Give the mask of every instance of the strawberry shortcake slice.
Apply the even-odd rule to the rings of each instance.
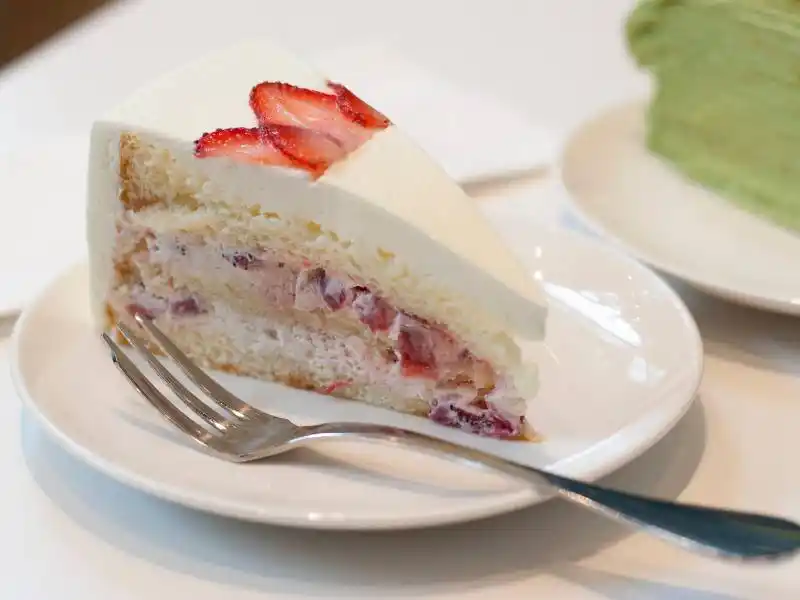
[[[289,53],[264,42],[247,43],[189,65],[152,83],[93,125],[87,205],[93,312],[98,329],[108,330],[118,319],[133,325],[132,314],[149,316],[191,357],[203,366],[411,413],[478,435],[504,439],[520,439],[526,427],[526,403],[538,389],[537,367],[529,351],[544,335],[546,311],[540,288],[467,196],[424,152],[386,117],[341,83],[332,81]]]

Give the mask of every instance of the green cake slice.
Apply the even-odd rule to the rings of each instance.
[[[690,179],[718,191],[742,207],[794,230],[800,230],[800,3],[795,0],[641,0],[628,18],[626,31],[629,48],[639,65],[653,73],[656,87],[647,115],[647,145],[651,151],[667,160]]]

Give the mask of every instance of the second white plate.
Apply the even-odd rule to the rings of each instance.
[[[80,266],[63,274],[22,316],[15,332],[11,361],[13,378],[26,405],[67,449],[113,477],[158,496],[196,508],[245,519],[310,528],[369,529],[403,528],[462,521],[512,510],[546,499],[550,494],[494,475],[389,446],[331,442],[258,464],[234,465],[209,457],[171,428],[142,400],[115,369],[100,338],[90,327],[86,267]],[[702,347],[696,326],[680,299],[651,271],[623,255],[567,232],[537,229],[523,219],[494,219],[543,285],[551,307],[547,339],[540,357],[542,389],[530,406],[529,419],[545,439],[540,443],[504,442],[480,439],[413,417],[257,381],[223,375],[218,376],[235,393],[263,409],[306,423],[337,420],[360,420],[407,427],[488,450],[517,461],[585,479],[595,479],[633,459],[663,436],[689,408],[702,374]]]
[[[562,163],[562,176],[575,209],[593,227],[643,260],[708,292],[736,302],[780,312],[800,315],[800,270],[796,267],[800,252],[800,235],[783,229],[745,211],[709,190],[688,181],[666,163],[650,153],[645,145],[645,104],[635,103],[607,111],[577,130],[567,144]]]

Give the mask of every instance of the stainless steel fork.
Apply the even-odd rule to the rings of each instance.
[[[775,559],[788,557],[800,549],[800,525],[779,517],[660,500],[611,489],[510,462],[493,455],[404,429],[360,423],[328,423],[311,426],[299,426],[286,419],[270,415],[238,399],[199,368],[147,318],[137,314],[136,321],[199,389],[211,400],[211,404],[203,401],[183,385],[147,348],[142,338],[121,323],[117,324],[119,331],[146,360],[158,376],[199,420],[192,419],[157,389],[120,347],[105,333],[102,337],[111,350],[113,361],[126,378],[159,413],[213,456],[238,463],[268,458],[324,438],[352,438],[406,445],[414,449],[438,453],[456,461],[474,466],[487,467],[534,484],[546,483],[554,488],[563,498],[616,520],[630,524],[689,549],[740,560]]]

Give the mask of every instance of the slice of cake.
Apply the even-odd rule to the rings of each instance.
[[[522,349],[543,337],[546,311],[538,286],[460,188],[385,116],[340,83],[330,81],[293,56],[264,42],[241,45],[163,77],[94,124],[91,143],[88,202],[92,308],[98,328],[108,330],[117,319],[133,325],[131,313],[151,316],[180,347],[203,366],[426,416],[439,423],[495,438],[520,438],[525,426],[525,402],[538,390],[536,367]]]
[[[646,0],[639,2],[626,24],[629,49],[640,65],[652,71],[657,89],[648,112],[647,144],[652,151],[666,159],[688,177],[718,191],[745,208],[785,226],[800,229],[800,163],[796,160],[800,144],[800,102],[798,98],[798,60],[800,56],[800,4],[783,0]]]

